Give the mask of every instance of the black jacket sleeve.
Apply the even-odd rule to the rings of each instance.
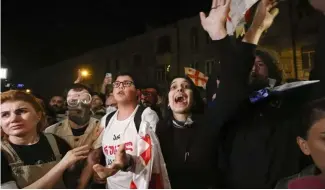
[[[215,106],[208,109],[205,115],[205,130],[203,137],[199,137],[206,140],[204,148],[209,147],[210,152],[205,152],[209,155],[206,156],[207,159],[204,165],[208,164],[209,168],[203,166],[208,174],[206,177],[207,186],[220,188],[222,185],[223,177],[218,166],[218,144],[221,127],[233,116],[236,114],[236,110],[239,108],[241,103],[248,99],[248,77],[254,62],[256,45],[254,45],[241,42],[237,45],[231,41],[230,37],[227,37],[219,41],[215,41],[218,53],[220,56],[220,64],[221,69],[220,76],[220,82],[219,87],[216,93]]]
[[[238,108],[241,102],[248,98],[248,77],[254,62],[256,45],[240,42],[236,45],[230,41],[232,40],[228,36],[221,40],[215,41],[217,48],[218,53],[220,56],[221,71],[220,76],[220,84],[216,94],[216,106],[208,110],[206,116],[208,120],[207,124],[212,127],[219,132],[220,128],[235,112]]]
[[[316,47],[315,58],[314,66],[310,74],[310,80],[320,80],[320,83],[316,84],[313,90],[311,99],[315,99],[320,98],[325,96],[325,53],[324,55],[325,49],[325,34],[324,36],[325,30],[325,16],[321,15],[320,23],[319,24],[320,26],[318,38],[318,42]]]

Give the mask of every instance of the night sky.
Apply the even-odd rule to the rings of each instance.
[[[200,10],[208,10],[211,2],[210,0],[195,0],[191,1],[177,0],[137,0],[103,0],[75,1],[65,0],[45,1],[35,0],[31,1],[19,0],[2,0],[1,11],[1,23],[2,21],[1,32],[2,38],[1,43],[2,55],[6,58],[9,65],[13,72],[13,76],[17,75],[22,70],[22,66],[28,65],[27,69],[33,69],[43,67],[81,54],[92,49],[105,46],[122,40],[129,36],[137,35],[144,32],[146,23],[154,27],[159,27],[185,17],[197,15]]]

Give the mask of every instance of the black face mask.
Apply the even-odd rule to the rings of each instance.
[[[69,120],[70,120],[80,126],[85,125],[88,121],[89,123],[91,113],[90,110],[90,106],[88,105],[82,104],[84,103],[78,103],[80,104],[76,107],[68,107],[68,116]]]

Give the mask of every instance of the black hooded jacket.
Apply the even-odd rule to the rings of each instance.
[[[192,112],[192,117],[193,123],[189,124],[182,128],[176,127],[172,116],[167,116],[167,118],[158,124],[156,133],[157,133],[165,160],[172,188],[218,188],[220,183],[217,155],[218,153],[218,134],[221,128],[224,124],[233,114],[240,104],[247,96],[247,85],[246,80],[252,67],[254,60],[254,53],[256,46],[241,42],[236,49],[231,42],[229,37],[215,42],[218,48],[217,50],[221,57],[221,66],[223,71],[222,76],[223,80],[217,92],[217,98],[216,107],[209,109],[203,114],[199,111]]]

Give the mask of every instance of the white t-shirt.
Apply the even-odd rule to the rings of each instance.
[[[133,113],[126,119],[121,121],[117,120],[118,111],[114,114],[109,123],[105,129],[103,138],[102,142],[102,146],[106,161],[106,165],[110,165],[115,159],[115,154],[118,149],[119,145],[124,143],[126,152],[128,154],[135,156],[137,151],[137,142],[139,137],[134,121],[135,114],[139,106],[137,106]],[[132,176],[132,172],[126,172],[120,171],[113,176],[107,178],[107,185],[109,189],[129,189],[131,184]],[[154,111],[147,107],[143,112],[141,117],[143,122],[144,121],[148,122],[151,128],[155,131],[156,125],[159,120],[157,115]]]

